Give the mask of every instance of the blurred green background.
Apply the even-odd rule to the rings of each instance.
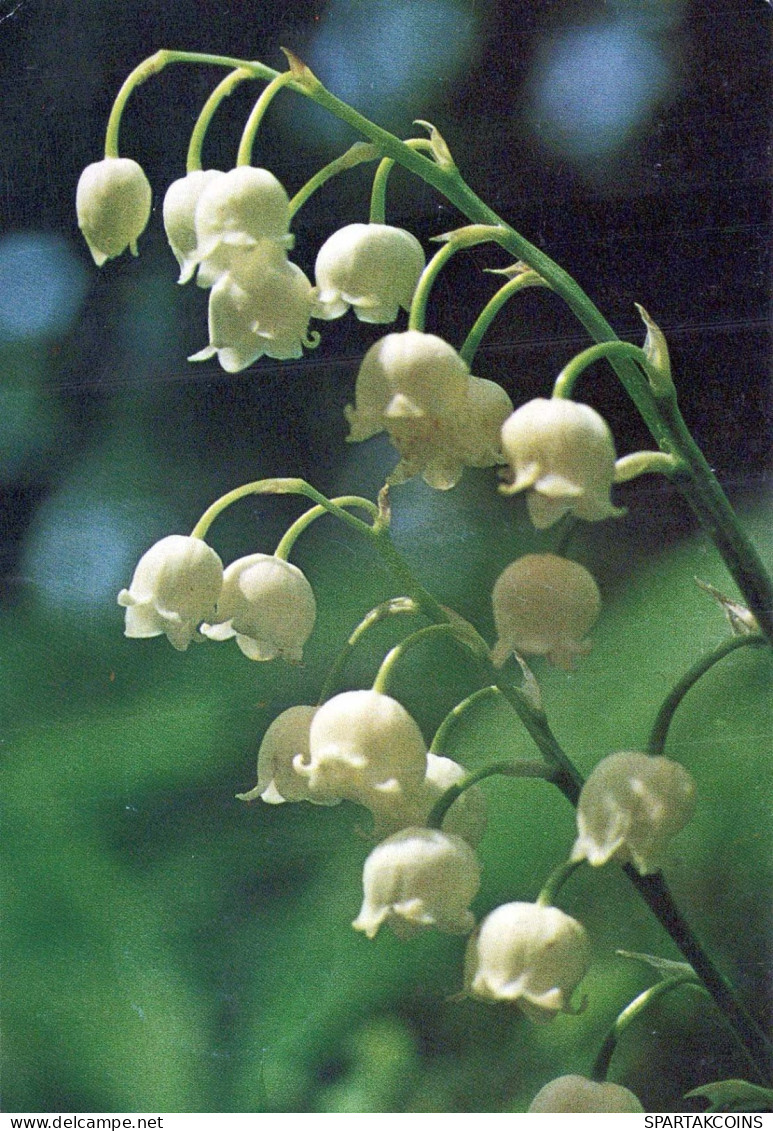
[[[395,457],[381,438],[347,449],[342,408],[351,399],[358,358],[384,330],[345,320],[324,326],[321,347],[296,364],[262,360],[237,377],[184,359],[206,342],[206,295],[173,285],[177,273],[160,225],[164,187],[182,173],[189,128],[219,73],[174,67],[136,92],[123,121],[122,151],[144,164],[157,204],[139,255],[95,269],[76,229],[73,204],[79,170],[100,156],[109,105],[126,73],[159,46],[232,53],[281,67],[280,44],[296,50],[335,92],[403,135],[417,116],[436,121],[473,188],[578,277],[624,336],[641,337],[632,303],[642,301],[668,334],[687,420],[768,555],[768,141],[770,6],[761,0],[711,6],[674,0],[483,0],[296,0],[279,9],[264,2],[5,0],[0,4],[3,182],[0,247],[0,405],[3,866],[2,1110],[11,1111],[487,1112],[524,1110],[540,1085],[561,1072],[587,1072],[615,1013],[649,982],[645,970],[614,956],[615,947],[675,956],[669,941],[615,869],[572,878],[561,905],[586,923],[596,945],[585,1013],[536,1029],[507,1009],[447,1000],[460,988],[463,941],[429,934],[410,943],[364,939],[348,926],[359,909],[363,811],[240,804],[233,793],[252,787],[260,735],[284,706],[315,699],[331,658],[365,610],[396,591],[383,567],[343,529],[320,521],[293,555],[313,583],[321,612],[302,667],[248,663],[232,645],[194,647],[180,656],[163,640],[125,641],[115,596],[154,539],[190,528],[207,503],[234,485],[264,475],[303,475],[325,492],[375,494]],[[663,695],[689,664],[727,634],[720,612],[694,585],[694,575],[733,592],[716,554],[669,487],[648,478],[619,490],[628,517],[583,530],[572,551],[596,572],[606,601],[591,655],[569,676],[534,662],[555,732],[583,771],[613,750],[641,746]],[[699,813],[669,854],[667,878],[707,947],[762,1022],[770,985],[770,667],[760,651],[733,654],[694,689],[675,720],[668,751],[688,764],[700,787]],[[395,537],[431,589],[491,635],[489,592],[498,572],[518,554],[551,543],[528,529],[522,503],[497,497],[493,472],[473,472],[447,495],[413,482],[393,492]],[[683,1090],[746,1070],[713,1009],[690,992],[664,1000],[621,1044],[611,1072],[652,1110],[684,1109]],[[486,783],[491,808],[478,915],[508,899],[531,899],[573,842],[573,812],[542,783]],[[587,341],[553,296],[532,291],[498,320],[479,355],[476,373],[501,382],[517,402],[548,392],[554,373]],[[273,106],[255,153],[292,191],[354,138],[289,97]],[[464,660],[440,645],[405,662],[396,692],[430,737],[447,710],[474,686]],[[506,262],[487,247],[459,257],[438,286],[429,327],[458,345],[495,283],[481,269]],[[366,217],[368,174],[360,169],[318,196],[298,217],[295,259],[310,272],[319,243],[339,225]],[[211,538],[224,559],[272,548],[299,506],[283,499],[246,501],[218,521]],[[471,720],[451,754],[472,767],[502,753],[533,754],[511,717],[491,710]],[[427,238],[461,222],[451,208],[397,172],[390,188],[390,218]],[[621,453],[648,441],[607,372],[599,366],[580,391],[611,420]],[[207,142],[207,162],[227,169],[255,92],[242,89],[220,111]],[[397,626],[382,626],[351,662],[343,686],[368,686]]]

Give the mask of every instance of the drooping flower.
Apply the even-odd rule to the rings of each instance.
[[[492,597],[494,617],[498,638],[492,652],[492,662],[500,667],[511,653],[545,655],[556,666],[570,670],[574,656],[587,654],[591,646],[585,637],[597,620],[601,605],[599,590],[591,574],[580,564],[553,554],[528,554],[511,563],[496,580]]]
[[[532,522],[538,530],[548,528],[569,512],[587,521],[597,521],[624,512],[610,503],[610,489],[614,478],[615,450],[611,432],[603,418],[589,406],[560,398],[547,399],[537,398],[518,408],[505,422],[502,429],[502,447],[513,474],[513,483],[499,487],[503,493],[512,494],[527,491],[527,505]]]
[[[97,266],[102,266],[108,259],[115,258],[128,248],[137,255],[136,241],[145,229],[150,216],[152,197],[151,187],[140,165],[129,158],[107,157],[100,161],[89,165],[83,170],[78,183],[76,197],[76,208],[78,223]]]
[[[285,710],[272,722],[266,731],[259,749],[257,767],[257,784],[250,792],[236,795],[239,800],[250,801],[259,798],[269,804],[303,801],[326,805],[336,804],[339,800],[321,800],[310,794],[307,778],[297,773],[293,765],[294,756],[308,757],[310,724],[318,708],[314,706],[298,705]]]
[[[317,310],[316,317],[331,319],[342,316],[351,306],[359,320],[370,323],[388,323],[394,321],[400,307],[408,311],[419,277],[425,265],[425,256],[420,243],[410,232],[387,225],[375,223],[356,223],[345,226],[330,236],[319,251],[315,266]]]
[[[196,635],[200,623],[214,615],[223,580],[223,568],[221,560],[214,550],[199,538],[171,534],[153,545],[142,557],[137,565],[129,588],[121,590],[117,599],[119,605],[125,608],[125,636],[132,638],[146,638],[165,634],[176,649],[185,650]]]
[[[383,793],[372,796],[369,804],[374,818],[374,835],[380,839],[409,826],[424,826],[435,804],[448,789],[462,781],[466,775],[464,767],[449,758],[428,751],[426,758],[426,777],[417,790],[397,794]],[[485,794],[478,786],[471,786],[456,799],[446,814],[442,824],[443,831],[461,837],[474,848],[480,841],[486,829],[487,818]]]
[[[572,853],[572,860],[587,860],[591,865],[600,866],[612,859],[625,863],[630,862],[642,875],[657,871],[669,842],[689,821],[695,808],[696,786],[693,778],[682,765],[663,757],[634,752],[619,752],[604,758],[593,770],[581,790],[577,812],[578,834]]]
[[[462,838],[433,828],[405,828],[387,838],[375,847],[366,860],[363,873],[364,900],[358,916],[353,923],[354,928],[365,932],[372,939],[385,922],[401,937],[406,937],[421,928],[432,927],[451,933],[468,933],[476,922],[468,907],[480,886],[480,866],[472,849]]]
[[[465,466],[488,466],[499,460],[498,428],[505,416],[503,397],[511,409],[508,396],[496,385],[471,376],[465,362],[449,344],[433,335],[411,330],[387,335],[368,350],[361,364],[356,383],[355,406],[347,406],[345,414],[351,429],[348,441],[359,442],[385,430],[402,458],[387,481],[396,485],[419,473],[432,488],[447,489],[455,485]]]
[[[628,1088],[609,1082],[596,1082],[579,1075],[565,1075],[551,1081],[542,1087],[534,1098],[528,1110],[531,1113],[641,1113],[645,1110],[637,1097]]]
[[[307,334],[312,302],[312,286],[302,270],[287,260],[285,253],[270,241],[263,241],[244,252],[239,266],[222,275],[211,291],[209,301],[209,345],[188,358],[192,361],[205,361],[216,355],[222,368],[228,372],[239,372],[264,355],[281,360],[302,357],[302,347],[314,344]]]
[[[163,204],[163,221],[168,241],[181,269],[178,283],[183,284],[192,279],[198,265],[198,240],[195,224],[195,214],[199,199],[209,184],[226,174],[216,170],[193,170],[184,177],[176,180],[168,187]]]
[[[293,662],[302,660],[302,649],[313,628],[316,615],[316,603],[310,583],[298,567],[272,555],[258,553],[238,559],[226,568],[213,624],[202,625],[202,633],[210,639],[221,641],[235,637],[238,647],[250,660],[267,661],[278,657]]]
[[[294,760],[294,770],[308,778],[309,789],[317,797],[349,799],[370,808],[381,794],[397,794],[418,789],[424,780],[426,765],[426,745],[417,724],[401,704],[391,697],[372,690],[358,690],[338,694],[319,708],[311,724],[309,753]]]
[[[470,939],[467,952],[465,983],[467,992],[483,1000],[511,1002],[519,1007],[528,1018],[536,1022],[549,1021],[559,1012],[572,1012],[570,1001],[572,994],[587,971],[590,960],[590,943],[581,924],[557,908],[534,903],[512,902],[498,907],[484,919],[477,934]]]
[[[289,198],[284,188],[274,175],[267,170],[246,166],[238,166],[222,176],[211,180],[200,195],[195,211],[195,227],[199,265],[197,281],[203,287],[213,286],[222,275],[240,262],[244,252],[264,241],[271,241],[283,250],[293,245],[289,233]]]

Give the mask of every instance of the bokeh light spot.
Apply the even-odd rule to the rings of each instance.
[[[14,342],[32,338],[57,337],[67,332],[77,315],[87,287],[86,271],[67,242],[57,235],[35,232],[16,232],[0,238],[0,342]]]

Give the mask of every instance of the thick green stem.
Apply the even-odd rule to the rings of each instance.
[[[709,654],[697,661],[680,679],[663,702],[659,710],[649,738],[647,749],[648,754],[658,756],[663,754],[668,731],[676,711],[685,696],[695,684],[711,667],[733,651],[746,646],[757,647],[769,645],[763,636],[750,634],[730,637]]]

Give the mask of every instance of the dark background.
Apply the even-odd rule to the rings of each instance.
[[[154,188],[155,210],[136,260],[124,256],[97,272],[75,226],[74,193],[81,168],[100,158],[111,101],[129,70],[160,46],[238,55],[283,68],[282,45],[306,59],[332,91],[404,137],[417,117],[436,123],[473,188],[505,218],[575,275],[623,337],[642,340],[634,302],[642,302],[668,335],[684,414],[719,477],[762,534],[769,452],[770,5],[762,0],[723,3],[422,0],[268,4],[261,2],[1,2],[0,13],[2,196],[0,200],[0,525],[7,870],[4,1110],[350,1110],[521,1110],[552,1071],[588,1070],[604,1027],[647,978],[612,956],[614,948],[669,948],[614,877],[590,876],[575,908],[591,916],[609,955],[589,981],[600,1008],[536,1032],[505,1013],[443,1002],[458,986],[458,942],[350,942],[363,851],[356,814],[237,806],[232,793],[250,786],[258,737],[281,707],[315,696],[327,661],[360,615],[390,592],[385,574],[334,527],[312,534],[297,558],[314,580],[322,613],[304,670],[252,665],[223,648],[171,655],[165,641],[125,642],[115,598],[141,552],[166,532],[189,529],[208,502],[239,482],[265,475],[304,475],[323,491],[375,493],[394,459],[384,438],[346,449],[342,406],[351,400],[358,359],[383,330],[346,319],[323,326],[320,348],[295,364],[262,360],[236,377],[184,359],[206,343],[205,294],[180,287],[159,219],[165,185],[183,173],[189,131],[220,70],[173,65],[135,93],[122,120],[122,153],[140,160]],[[660,696],[695,655],[722,636],[722,620],[690,586],[693,572],[730,587],[679,498],[649,479],[621,490],[630,518],[588,530],[579,555],[596,566],[611,610],[586,667],[568,679],[539,668],[561,729],[584,769],[621,742],[640,742]],[[698,702],[682,748],[705,772],[704,791],[724,803],[704,813],[672,876],[749,1000],[760,1010],[766,986],[765,837],[771,808],[752,757],[769,729],[759,663],[746,656]],[[439,595],[490,628],[487,594],[499,568],[536,539],[513,524],[514,506],[494,496],[491,472],[474,472],[446,496],[412,483],[394,494],[396,535]],[[666,1003],[652,1025],[659,1035],[623,1054],[613,1077],[638,1088],[650,1109],[673,1110],[685,1087],[744,1071],[708,1007]],[[501,314],[477,356],[476,373],[502,383],[516,402],[546,394],[558,369],[588,341],[553,295],[530,291]],[[489,877],[479,911],[504,898],[533,898],[546,871],[546,828],[568,821],[554,864],[564,853],[572,821],[545,797],[542,823],[520,834],[516,865],[509,838],[531,806],[508,791],[485,849]],[[355,138],[289,94],[276,100],[260,134],[255,155],[293,191]],[[489,246],[457,257],[435,288],[428,326],[458,345],[496,283],[480,269],[507,261]],[[339,225],[367,217],[370,167],[335,180],[297,216],[295,258],[310,274],[319,243]],[[298,508],[284,500],[238,507],[218,523],[216,545],[225,558],[272,546]],[[394,172],[387,216],[427,239],[464,221],[429,189]],[[402,695],[429,734],[465,688],[464,674],[438,655],[435,677],[416,667]],[[605,367],[598,366],[580,389],[610,419],[620,452],[648,445],[647,434]],[[228,169],[256,89],[247,83],[218,112],[204,148],[207,164]],[[376,646],[348,678],[367,684],[379,657]]]

